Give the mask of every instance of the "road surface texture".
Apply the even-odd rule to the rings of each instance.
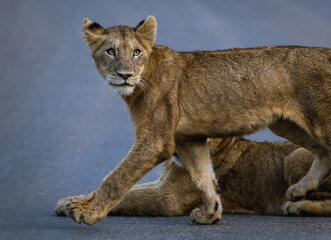
[[[129,116],[125,104],[98,75],[89,52],[81,38],[81,22],[85,16],[106,26],[122,24],[133,26],[152,13],[158,21],[157,44],[166,45],[176,50],[208,50],[278,45],[298,45],[331,47],[331,1],[286,0],[270,1],[263,0],[217,1],[198,0],[182,1],[177,0],[165,1],[125,1],[59,0],[55,1],[37,0],[9,0],[1,1],[0,14],[0,161],[0,239],[284,239],[331,239],[331,218],[231,215],[224,215],[221,223],[211,226],[193,226],[187,217],[161,218],[141,217],[109,217],[91,227],[77,224],[68,218],[55,216],[53,209],[58,199],[70,195],[88,193],[98,187],[105,175],[116,166],[128,151],[134,139]],[[261,141],[279,139],[266,130],[248,138]],[[158,168],[147,175],[142,181],[155,180]]]

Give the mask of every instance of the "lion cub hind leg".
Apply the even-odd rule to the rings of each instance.
[[[193,184],[196,188],[202,198],[203,205],[202,208],[196,208],[191,212],[190,217],[192,223],[197,224],[213,224],[217,222],[221,219],[222,208],[220,200],[220,196],[216,193],[217,183],[213,170],[211,160],[210,160],[208,147],[206,141],[189,141],[191,142],[178,141],[176,144],[176,150],[179,155],[180,159],[184,166],[187,170],[190,176],[191,180]]]
[[[282,206],[282,211],[284,215],[294,215],[301,216],[299,215],[320,216],[331,216],[331,199],[328,199],[324,200],[317,200],[319,201],[311,200],[303,200],[295,202],[286,201]]]
[[[274,124],[269,127],[274,133],[288,139],[294,143],[304,147],[313,153],[315,159],[311,167],[308,172],[300,181],[293,185],[289,187],[286,193],[287,199],[291,201],[296,201],[303,198],[308,194],[313,191],[317,189],[318,187],[329,174],[331,170],[331,153],[326,148],[319,144],[307,134],[304,130],[294,123],[290,121],[286,120],[279,120]]]

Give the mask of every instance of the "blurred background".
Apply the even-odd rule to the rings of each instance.
[[[116,1],[112,0],[59,0],[55,1],[37,0],[2,0],[0,12],[0,132],[0,193],[8,193],[1,197],[0,211],[4,216],[9,215],[19,223],[18,216],[34,214],[38,210],[51,212],[57,200],[68,195],[87,193],[97,188],[105,175],[117,165],[127,152],[134,140],[130,118],[124,103],[100,77],[89,54],[89,50],[81,38],[81,21],[86,17],[106,27],[114,25],[125,25],[134,26],[149,15],[154,15],[158,23],[157,38],[156,44],[165,45],[177,51],[208,50],[254,47],[278,45],[294,45],[331,47],[331,0],[279,0],[275,1],[263,0],[213,0],[170,0],[166,1],[144,0],[137,1],[131,0]],[[281,139],[266,130],[247,137],[259,141],[273,141]],[[154,170],[142,181],[155,180],[158,170]]]

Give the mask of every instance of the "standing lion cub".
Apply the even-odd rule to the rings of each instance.
[[[154,16],[150,16],[135,27],[121,26],[105,28],[85,18],[83,22],[83,32],[99,73],[122,97],[129,109],[135,132],[135,141],[129,152],[119,165],[105,177],[98,189],[89,194],[71,197],[65,205],[66,212],[74,221],[91,225],[106,217],[110,209],[118,203],[132,186],[156,165],[170,158],[175,150],[179,154],[180,160],[202,200],[201,207],[195,209],[190,213],[192,223],[203,224],[215,223],[221,219],[222,208],[220,197],[217,192],[218,184],[213,171],[206,139],[210,137],[222,137],[249,134],[267,126],[277,134],[312,152],[315,160],[307,174],[297,183],[288,188],[286,195],[289,201],[297,201],[316,189],[329,174],[331,169],[331,50],[323,48],[287,47],[275,47],[207,52],[194,52],[180,53],[161,46],[154,45],[156,30],[156,22]]]

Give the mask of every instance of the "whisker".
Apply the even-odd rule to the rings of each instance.
[[[108,91],[113,89],[109,87],[109,84],[111,76],[108,75],[106,78],[107,79],[102,80],[102,82],[100,84],[100,88],[104,88],[105,86],[106,85],[107,85],[106,88]]]
[[[102,85],[110,83],[109,82],[109,80],[105,80],[105,82],[104,80]]]
[[[146,87],[142,81],[141,80],[138,84],[138,86],[140,86],[144,93],[145,93],[147,89],[146,88]]]
[[[148,82],[147,82],[142,78],[141,77],[138,85],[142,88],[142,89],[145,93],[147,91],[149,86],[148,87]]]

